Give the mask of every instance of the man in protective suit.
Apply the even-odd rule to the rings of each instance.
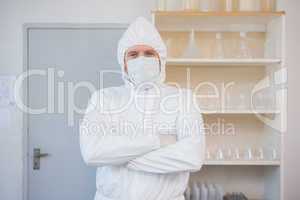
[[[182,89],[164,84],[166,59],[167,50],[156,28],[144,18],[138,17],[129,27],[120,39],[118,47],[118,61],[122,70],[122,76],[125,83],[123,86],[106,88],[97,91],[92,95],[83,120],[80,125],[80,145],[83,158],[88,165],[97,166],[97,191],[94,200],[184,200],[183,195],[188,183],[189,173],[200,170],[204,160],[205,143],[202,116],[193,97],[192,91],[188,89]]]

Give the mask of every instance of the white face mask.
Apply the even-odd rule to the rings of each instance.
[[[147,57],[141,56],[137,58],[129,60],[127,63],[128,76],[133,83],[138,84],[145,82],[157,82],[159,79],[160,71],[160,67],[158,58],[152,57]]]

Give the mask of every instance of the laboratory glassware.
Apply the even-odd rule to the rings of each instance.
[[[226,12],[230,12],[233,11],[233,0],[225,0],[225,10]]]
[[[200,0],[200,11],[201,11],[205,12],[212,11],[210,5],[210,3],[211,5],[210,0]]]
[[[216,154],[217,158],[216,156],[217,160],[224,160],[224,154],[223,149],[219,148],[217,151],[217,156]]]
[[[221,4],[221,0],[210,0],[210,6],[212,11],[221,11],[221,6],[222,8]]]
[[[248,58],[252,58],[251,53],[249,48],[247,33],[245,32],[240,32],[240,39],[239,46],[238,50],[239,49],[237,54],[237,58],[245,58],[243,59]]]
[[[260,4],[260,0],[239,0],[239,11],[260,11],[261,8]]]
[[[253,154],[252,149],[253,148],[249,147],[247,148],[245,154],[246,152],[245,156],[245,160],[250,160],[248,161],[253,160]]]
[[[262,0],[261,4],[262,2],[261,8],[262,6],[262,11],[268,12],[275,11],[275,0]]]
[[[184,0],[184,9],[187,10],[195,10],[199,7],[198,3],[199,5],[199,0]]]
[[[205,155],[206,159],[207,160],[211,160],[212,158],[212,157],[211,153],[209,149],[207,149],[206,152],[206,157]]]
[[[216,34],[214,49],[213,56],[215,59],[224,59],[225,55],[224,57],[224,53],[223,40],[222,33],[219,32],[217,33]]]
[[[259,147],[260,148],[254,148],[252,149],[253,155],[253,159],[256,160],[263,160],[264,158],[264,152],[263,148]]]
[[[238,160],[240,160],[241,156],[240,158],[240,149],[236,147],[235,149],[234,147],[234,152],[233,156],[234,154],[233,159]]]
[[[166,0],[157,0],[157,7],[158,11],[166,11],[167,4],[166,6],[167,3]]]
[[[190,32],[189,37],[189,42],[187,47],[184,53],[183,57],[186,58],[196,58],[200,55],[199,50],[199,49],[196,44],[195,35],[195,31],[193,28]]]
[[[164,10],[172,11],[176,11],[183,10],[184,8],[184,4],[185,0],[165,0],[166,2],[166,9]]]

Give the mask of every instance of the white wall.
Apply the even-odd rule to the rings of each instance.
[[[299,87],[300,83],[300,67],[299,63],[300,59],[300,52],[299,48],[300,42],[300,0],[283,0],[281,1],[283,9],[287,11],[286,22],[287,32],[286,39],[287,43],[286,48],[287,63],[288,69],[288,132],[285,136],[285,156],[284,163],[285,167],[284,180],[284,187],[285,191],[284,200],[293,200],[300,199],[299,184],[300,186],[300,171],[299,173],[300,165],[300,154],[299,156],[300,148],[300,132],[299,134],[300,126],[299,120],[300,108],[299,104],[300,102],[300,91]]]
[[[111,0],[107,1],[99,0],[8,0],[0,0],[0,74],[19,74],[22,70],[22,52],[23,48],[22,33],[22,24],[32,22],[61,22],[84,23],[96,23],[105,22],[128,23],[137,16],[141,15],[150,18],[150,12],[155,6],[156,0]],[[285,180],[285,200],[293,200],[300,199],[300,192],[297,191],[300,180],[298,169],[300,169],[300,162],[296,161],[297,154],[300,150],[300,135],[298,131],[300,127],[298,120],[300,96],[298,86],[300,83],[300,70],[296,59],[299,54],[298,46],[300,43],[300,2],[297,0],[281,0],[281,7],[287,11],[287,52],[289,72],[289,115],[288,134],[286,135]],[[0,129],[0,199],[7,200],[21,200],[22,195],[22,116],[20,112],[13,110],[12,123],[8,130]]]

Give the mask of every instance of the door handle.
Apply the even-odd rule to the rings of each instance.
[[[41,152],[40,148],[34,148],[33,151],[33,170],[39,170],[40,168],[40,158],[43,158],[49,156],[51,155],[47,153],[41,153]]]

